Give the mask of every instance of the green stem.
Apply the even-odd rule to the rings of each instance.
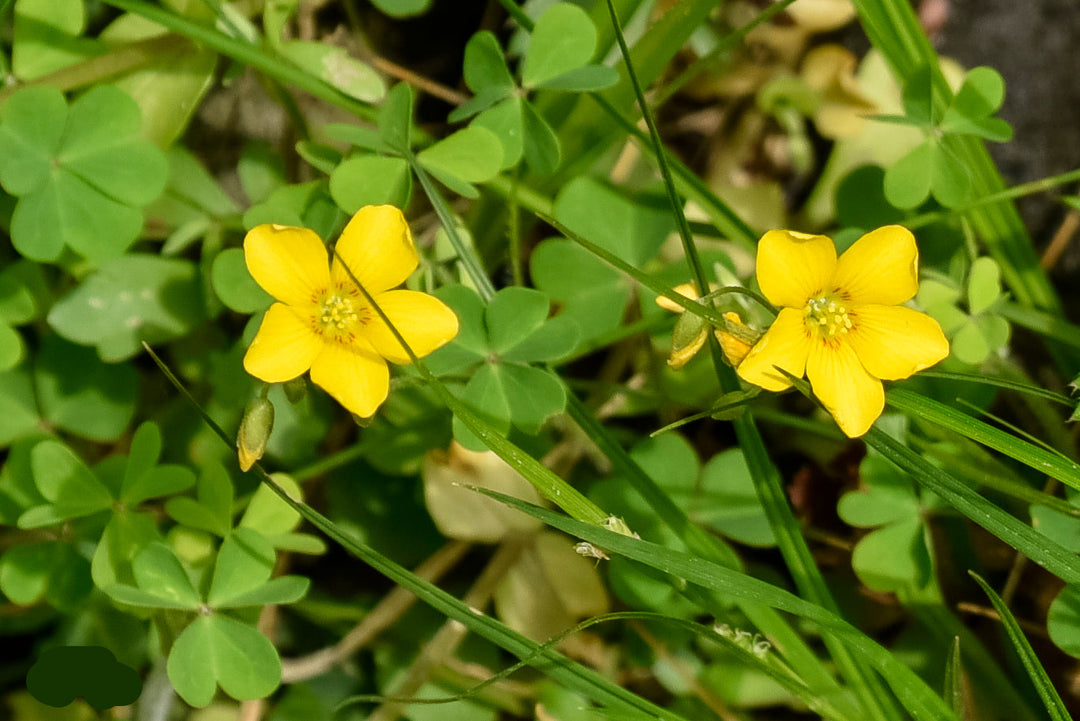
[[[461,262],[484,302],[488,302],[495,296],[495,288],[471,246],[467,245],[458,232],[457,225],[445,201],[430,178],[411,152],[407,152],[406,158],[424,190]]]
[[[1056,187],[1080,180],[1080,168],[1057,175],[1013,186],[998,192],[986,195],[970,203],[951,210],[942,210],[917,215],[902,222],[909,228],[915,228],[968,212],[972,210],[997,203],[1047,191]]]

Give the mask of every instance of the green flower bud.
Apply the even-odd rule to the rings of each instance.
[[[301,401],[306,397],[308,388],[305,378],[303,376],[299,376],[284,383],[283,388],[285,394],[290,403],[295,405]]]
[[[263,456],[273,427],[274,419],[274,406],[266,397],[258,397],[247,404],[241,422],[237,438],[238,456],[241,469],[246,472]]]

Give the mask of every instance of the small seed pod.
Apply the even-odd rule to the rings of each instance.
[[[263,456],[273,427],[274,419],[274,406],[267,398],[259,397],[249,402],[244,411],[237,438],[238,456],[241,469],[246,472]]]

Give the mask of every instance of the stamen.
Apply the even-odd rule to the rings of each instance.
[[[358,319],[351,300],[337,295],[330,295],[325,298],[322,303],[319,317],[319,321],[323,326],[341,333],[349,331]]]
[[[818,297],[808,301],[804,313],[808,326],[817,327],[825,337],[830,338],[840,334],[844,334],[853,328],[853,324],[846,307],[831,297]]]

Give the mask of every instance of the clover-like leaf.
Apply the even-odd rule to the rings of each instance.
[[[507,66],[503,51],[495,35],[489,31],[482,31],[472,35],[465,48],[463,66],[463,74],[466,85],[475,93],[479,94],[486,90],[493,91],[492,97],[507,97],[515,88],[514,79]]]
[[[177,693],[190,705],[200,707],[208,705],[213,698],[218,685],[230,696],[238,700],[248,700],[266,697],[278,687],[281,677],[281,663],[277,651],[269,639],[253,627],[223,615],[208,615],[199,617],[177,637],[170,652],[166,667],[169,679]]]
[[[50,541],[15,546],[7,550],[0,559],[0,590],[12,603],[28,605],[43,599],[59,609],[73,609],[89,595],[93,588],[87,561],[68,543]]]
[[[268,307],[274,299],[255,282],[247,268],[242,248],[227,248],[217,255],[212,263],[210,278],[215,293],[225,306],[239,313],[255,313]]]
[[[586,64],[595,52],[597,37],[596,29],[587,13],[578,6],[567,3],[558,3],[550,8],[537,20],[523,61],[521,73],[522,85],[527,88],[532,88]]]
[[[910,480],[881,456],[869,455],[863,461],[859,469],[866,489],[847,493],[841,499],[837,509],[841,518],[851,526],[876,529],[862,538],[856,546],[852,558],[853,569],[864,584],[876,590],[889,591],[924,586],[930,578],[932,562],[919,498]]]
[[[522,101],[520,105],[523,140],[523,154],[530,168],[541,176],[551,175],[558,167],[561,161],[561,151],[558,137],[552,127],[539,113],[530,102]]]
[[[649,204],[626,197],[615,189],[588,177],[580,177],[573,180],[560,191],[555,204],[555,217],[570,229],[590,241],[617,255],[633,265],[640,266],[653,259],[663,242],[674,229],[670,213],[662,206]]]
[[[226,605],[231,601],[262,586],[270,579],[276,555],[273,547],[262,534],[249,528],[238,528],[226,537],[219,550],[207,601],[212,608]]]
[[[19,197],[11,223],[12,242],[21,254],[38,261],[56,261],[66,245],[96,263],[121,255],[141,231],[142,215],[138,209],[159,195],[165,186],[167,167],[165,158],[157,148],[139,137],[140,113],[138,106],[124,91],[112,86],[97,86],[68,107],[60,91],[45,85],[18,90],[0,112],[0,159],[0,181],[10,193]]]
[[[502,353],[512,348],[540,327],[548,317],[550,302],[545,294],[536,290],[514,286],[500,290],[486,307],[485,320],[489,341],[488,346],[493,352]]]
[[[347,159],[336,167],[330,175],[330,192],[336,203],[345,211],[351,213],[366,205],[383,204],[392,204],[404,207],[408,204],[412,188],[412,173],[407,162],[403,158],[360,154]]]
[[[487,181],[497,175],[502,166],[502,146],[497,136],[487,128],[470,126],[448,136],[419,152],[416,157],[418,162],[438,177],[449,175],[468,183],[477,183]]]
[[[513,96],[481,112],[472,122],[472,126],[483,127],[495,133],[501,143],[503,151],[502,168],[508,168],[517,164],[523,156],[525,144],[524,138],[523,99]],[[537,151],[534,144],[534,153],[551,155],[551,150],[543,150]],[[549,136],[543,141],[550,146],[552,141]],[[535,143],[539,140],[534,137],[530,142]]]
[[[126,255],[106,262],[76,289],[55,304],[49,315],[49,324],[66,338],[80,344],[96,346],[101,357],[112,362],[128,359],[142,350],[141,342],[158,343],[185,335],[206,318],[201,280],[196,266],[191,261],[145,255]]]
[[[31,453],[31,464],[37,489],[50,505],[31,508],[19,517],[19,525],[25,529],[54,524],[64,520],[87,516],[109,508],[114,500],[111,493],[73,451],[61,442],[53,440],[46,440],[36,445]]]
[[[1080,658],[1080,585],[1070,584],[1063,589],[1050,605],[1047,615],[1047,632],[1055,645],[1070,656]]]
[[[204,466],[196,484],[197,500],[186,497],[175,497],[168,500],[165,506],[166,513],[176,522],[220,536],[226,536],[232,527],[232,508],[234,493],[232,482],[224,468],[218,463],[209,463]]]
[[[91,567],[94,584],[100,588],[108,588],[116,584],[134,584],[133,562],[138,553],[149,545],[163,540],[154,517],[148,513],[136,512],[126,509],[112,514],[100,538],[91,563]]]
[[[530,274],[536,287],[546,293],[561,307],[560,316],[574,320],[584,338],[592,338],[614,330],[621,323],[630,295],[630,287],[621,274],[577,244],[563,239],[549,239],[539,244],[530,255]]]

